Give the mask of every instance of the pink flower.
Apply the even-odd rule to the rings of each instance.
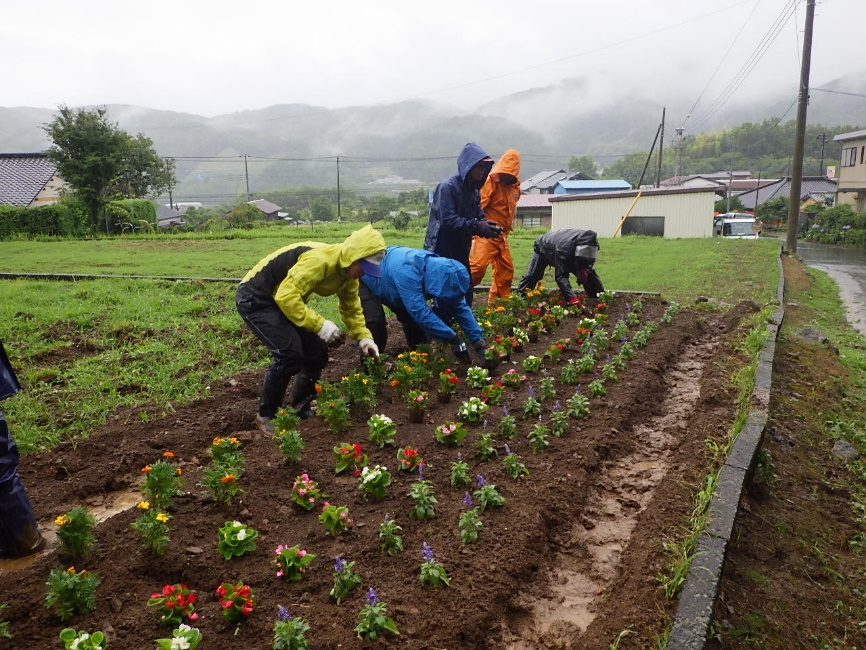
[[[304,557],[307,553],[307,551],[302,549],[298,552],[298,556],[300,557]]]

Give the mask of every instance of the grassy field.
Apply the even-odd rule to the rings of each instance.
[[[173,405],[206,395],[209,383],[267,363],[264,348],[240,344],[244,328],[234,309],[234,283],[190,280],[82,279],[71,282],[25,279],[0,280],[0,335],[26,390],[3,404],[23,453],[82,436],[118,407],[140,408],[140,417],[147,417],[146,407],[168,412]],[[288,227],[232,232],[222,236],[186,235],[141,235],[113,239],[0,242],[0,273],[52,273],[238,279],[263,256],[290,242],[310,239],[337,243],[360,224],[336,224],[309,229]],[[762,305],[774,300],[778,273],[776,259],[780,244],[775,240],[665,240],[656,238],[632,237],[601,240],[597,270],[608,290],[656,292],[685,306],[701,295],[728,303],[750,300]],[[518,281],[526,267],[534,240],[543,230],[513,232],[510,239]],[[422,247],[424,232],[417,229],[408,231],[382,230],[388,244]],[[326,316],[338,321],[334,299],[315,299],[312,305]],[[553,284],[551,271],[544,283]]]

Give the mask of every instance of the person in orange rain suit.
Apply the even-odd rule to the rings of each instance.
[[[485,276],[488,266],[492,265],[493,269],[491,287],[487,302],[510,295],[514,272],[513,262],[507,238],[513,227],[517,202],[520,196],[520,153],[513,149],[508,149],[493,167],[481,190],[481,206],[486,220],[491,221],[503,229],[502,235],[495,238],[474,237],[469,261],[472,286],[478,285]]]

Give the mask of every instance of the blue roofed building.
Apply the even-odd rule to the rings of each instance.
[[[616,191],[628,190],[632,189],[631,184],[624,180],[618,179],[612,180],[558,180],[553,189],[553,194],[559,195],[566,194],[572,195],[595,192]]]

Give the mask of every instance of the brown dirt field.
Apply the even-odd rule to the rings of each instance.
[[[300,429],[306,443],[303,461],[286,465],[274,442],[251,430],[263,370],[242,374],[212,386],[209,397],[143,423],[135,411],[117,414],[82,442],[24,458],[21,475],[44,529],[50,535],[54,518],[81,504],[109,516],[97,526],[93,555],[75,566],[101,575],[95,611],[63,623],[44,604],[48,571],[69,566],[69,560],[52,548],[31,561],[0,564],[12,640],[0,639],[0,649],[63,647],[57,636],[63,627],[106,632],[110,648],[154,648],[154,639],[170,635],[146,600],[166,583],[186,582],[197,595],[202,648],[270,648],[278,604],[309,620],[311,648],[606,648],[626,629],[620,648],[654,648],[677,605],[665,599],[657,578],[667,565],[661,542],[678,533],[692,510],[691,497],[705,475],[706,439],[721,440],[735,415],[728,377],[742,362],[732,344],[741,336],[741,318],[756,309],[742,304],[724,314],[682,309],[670,326],[662,326],[608,388],[608,395],[592,400],[592,412],[540,453],[531,452],[526,436],[533,423],[519,419],[519,435],[509,443],[531,472],[519,481],[506,476],[500,458],[482,462],[473,457],[472,440],[482,427],[474,424],[461,451],[473,471],[497,486],[507,503],[480,514],[484,525],[477,544],[461,544],[457,525],[464,491],[450,488],[447,470],[457,451],[434,442],[433,426],[455,417],[458,404],[475,392],[462,385],[451,404],[432,403],[423,424],[410,423],[402,403],[390,387],[382,388],[375,412],[389,414],[398,424],[397,446],[418,446],[438,497],[437,518],[420,523],[408,516],[411,475],[396,471],[396,447],[380,450],[367,441],[366,419],[358,419],[350,432],[336,436],[319,417],[304,421]],[[186,492],[171,508],[171,541],[163,557],[146,554],[131,526],[142,467],[159,459],[165,450],[173,452],[184,473]],[[214,436],[241,438],[247,466],[241,484],[246,493],[229,506],[216,505],[198,484],[209,446]],[[335,474],[331,448],[342,441],[363,443],[371,462],[389,466],[395,479],[385,500],[364,502],[353,477]],[[288,498],[292,480],[307,471],[336,504],[347,505],[356,526],[338,538],[327,536],[315,513],[301,510]],[[402,633],[371,643],[357,639],[353,630],[368,587],[374,587]],[[220,582],[242,580],[253,588],[256,611],[238,627],[225,625],[212,594]],[[303,581],[289,583],[276,578],[269,562],[276,544],[300,544],[317,557]],[[228,562],[216,552],[217,528],[236,519],[259,531],[258,549]],[[333,559],[339,556],[355,562],[365,586],[338,606],[330,597]],[[418,581],[422,543],[427,542],[452,579],[449,588],[429,589]],[[377,528],[387,514],[403,528],[404,553],[394,558],[380,551]],[[528,354],[541,355],[549,342],[573,334],[576,321],[567,317],[558,329],[511,358],[516,365]],[[337,350],[323,378],[334,381],[356,366],[357,358],[347,345]],[[645,295],[641,320],[658,320],[667,304]],[[526,392],[506,389],[506,405],[518,415]],[[620,294],[610,303],[611,322],[625,312],[628,296]],[[575,390],[557,382],[558,400],[563,403]],[[401,337],[393,327],[389,354],[400,351]],[[831,498],[811,480],[808,495]],[[494,406],[487,417],[492,428],[502,415]],[[767,560],[762,543],[750,551]],[[541,406],[548,415],[553,399]],[[783,429],[786,441],[797,434]],[[727,584],[726,603],[734,596]]]

